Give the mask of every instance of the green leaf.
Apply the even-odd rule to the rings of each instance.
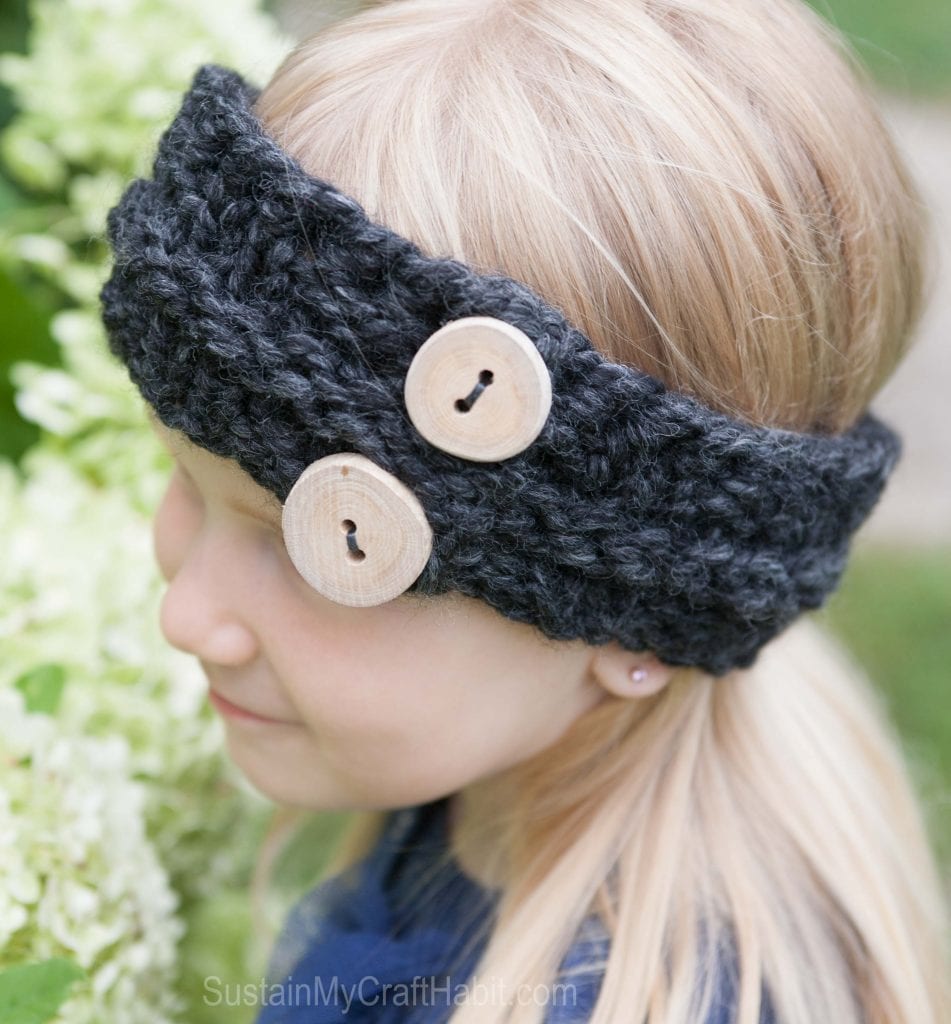
[[[65,672],[62,666],[54,663],[48,663],[36,667],[23,674],[13,684],[24,696],[27,710],[32,713],[54,714],[57,710],[65,683]]]
[[[49,311],[37,306],[28,294],[26,288],[0,267],[0,309],[3,319],[3,329],[0,335],[0,454],[15,460],[38,439],[38,429],[32,424],[28,424],[19,416],[14,403],[14,388],[9,376],[11,364],[19,360],[28,359],[56,366],[60,361],[59,349],[49,335]]]
[[[86,972],[72,962],[63,958],[55,958],[44,962],[16,966],[0,972],[0,1024],[47,1024],[55,1015],[68,996],[70,987],[76,980],[86,977]]]

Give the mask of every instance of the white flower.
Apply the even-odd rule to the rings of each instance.
[[[0,140],[5,169],[33,190],[30,231],[16,236],[0,228],[0,255],[59,287],[65,307],[50,327],[63,359],[61,368],[21,362],[11,371],[20,414],[41,426],[42,438],[20,461],[24,477],[0,459],[0,536],[7,538],[0,566],[0,966],[64,955],[88,969],[55,1020],[58,1024],[172,1024],[185,1019],[177,953],[189,910],[229,885],[245,885],[267,803],[239,786],[223,752],[221,728],[204,701],[205,681],[195,660],[171,649],[157,629],[161,584],[152,553],[150,523],[170,469],[169,459],[148,430],[140,398],[123,367],[107,352],[97,297],[108,271],[104,216],[131,178],[148,171],[157,140],[198,65],[211,60],[238,68],[262,83],[290,46],[251,0],[33,0],[30,54],[0,56],[0,79],[13,89],[18,114]],[[48,705],[50,715],[27,710]]]

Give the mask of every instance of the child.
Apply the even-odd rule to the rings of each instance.
[[[155,521],[156,559],[169,582],[160,621],[168,641],[202,660],[233,758],[262,793],[291,808],[355,810],[355,830],[325,880],[295,906],[274,949],[260,1023],[341,1021],[554,1024],[938,1024],[949,1019],[944,896],[898,741],[868,683],[814,621],[803,617],[837,586],[852,535],[871,511],[899,454],[898,438],[866,408],[907,347],[921,307],[924,222],[912,184],[836,35],[795,0],[398,0],[370,7],[299,45],[261,93],[230,70],[203,67],[160,146],[153,181],[135,181],[109,218],[116,265],[102,297],[111,348],[127,364],[178,467]]]

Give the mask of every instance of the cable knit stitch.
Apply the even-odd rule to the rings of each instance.
[[[652,651],[670,665],[697,665],[716,675],[751,664],[760,648],[806,609],[818,608],[839,582],[852,534],[871,512],[900,453],[899,437],[869,411],[845,434],[821,435],[754,426],[720,413],[634,368],[606,360],[562,313],[521,283],[503,275],[479,273],[458,260],[425,256],[412,242],[370,218],[357,201],[306,172],[266,134],[252,107],[259,91],[230,69],[209,65],[200,68],[178,114],[160,141],[152,179],[133,182],[107,220],[115,261],[101,298],[110,347],[162,421],[213,453],[233,460],[282,501],[308,464],[331,453],[356,451],[408,485],[425,509],[435,539],[428,563],[408,590],[431,596],[455,590],[488,603],[508,618],[532,624],[549,637]],[[553,402],[542,433],[526,450],[499,463],[476,463],[435,448],[415,431],[403,405],[404,377],[416,351],[443,324],[467,316],[493,316],[515,325],[534,342],[551,375]]]

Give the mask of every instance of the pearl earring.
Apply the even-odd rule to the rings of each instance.
[[[631,680],[636,684],[641,684],[647,680],[649,673],[647,669],[643,666],[637,666],[631,670],[630,675]]]

